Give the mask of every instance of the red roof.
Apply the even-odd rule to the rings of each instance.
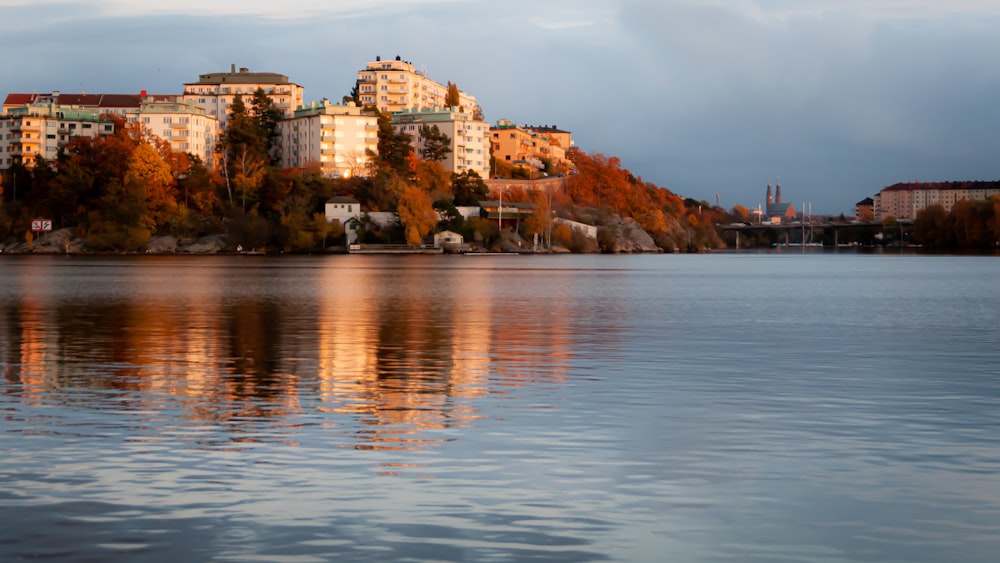
[[[156,94],[144,96],[140,94],[85,94],[59,93],[54,95],[50,93],[8,93],[3,106],[20,106],[34,104],[41,98],[54,98],[58,104],[102,108],[138,108],[143,98],[151,98],[157,101],[172,101],[180,96],[176,94]]]

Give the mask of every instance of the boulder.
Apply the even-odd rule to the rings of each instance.
[[[643,253],[647,252],[654,253],[661,252],[650,235],[631,217],[615,217],[609,219],[603,228],[605,232],[605,239],[608,243],[607,250],[614,253]]]
[[[226,236],[219,234],[202,237],[192,244],[177,247],[177,251],[181,252],[205,254],[214,254],[225,250],[226,246]]]
[[[176,252],[178,244],[176,237],[166,235],[168,236],[155,236],[150,239],[146,246],[146,252],[155,254],[170,253]]]

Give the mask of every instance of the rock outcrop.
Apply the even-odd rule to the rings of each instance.
[[[600,237],[605,243],[605,250],[614,253],[656,253],[661,252],[650,235],[631,217],[621,217],[615,216],[608,219],[602,228],[603,232]]]

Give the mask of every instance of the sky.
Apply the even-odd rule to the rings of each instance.
[[[165,3],[140,0],[0,0],[0,91],[37,92],[179,93],[202,73],[229,71],[230,65],[283,74],[304,87],[306,100],[339,99],[353,87],[358,71],[377,56],[409,60],[439,83],[450,81],[478,99],[489,122],[507,118],[519,124],[552,125],[572,132],[576,145],[586,152],[617,156],[632,173],[684,197],[752,208],[763,203],[767,184],[781,182],[783,199],[818,214],[852,214],[855,203],[898,181],[1000,180],[1000,1],[996,0],[397,0],[174,0]]]

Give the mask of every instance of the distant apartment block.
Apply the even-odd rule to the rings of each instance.
[[[365,106],[374,106],[386,114],[415,109],[434,108],[445,107],[445,103],[448,87],[428,78],[425,71],[417,71],[412,63],[401,60],[398,55],[395,60],[383,60],[378,56],[375,61],[367,63],[366,68],[358,72],[357,86],[361,104]],[[474,114],[478,107],[476,98],[460,91],[459,96],[459,108]]]
[[[899,183],[884,188],[874,198],[875,219],[879,221],[890,216],[900,220],[914,220],[919,212],[929,206],[939,204],[949,213],[957,202],[963,200],[985,200],[995,195],[1000,195],[1000,181],[977,181],[975,182],[963,182]]]
[[[137,94],[105,94],[101,93],[91,94],[82,93],[76,94],[54,91],[50,93],[9,93],[5,99],[3,106],[3,113],[7,113],[9,109],[21,108],[25,106],[51,106],[55,105],[85,109],[97,109],[103,114],[123,116],[139,108],[142,102],[149,99],[160,101],[176,99],[177,94],[149,94],[144,90]]]
[[[207,111],[207,115],[217,118],[224,129],[231,112],[232,102],[239,95],[248,108],[252,102],[254,93],[260,88],[271,98],[277,108],[287,116],[293,115],[295,109],[303,104],[303,87],[289,80],[287,76],[268,72],[251,72],[247,67],[237,69],[233,64],[230,72],[200,74],[197,82],[185,83],[183,96],[185,100],[190,100]]]
[[[569,149],[573,145],[572,136],[569,131],[561,130],[555,125],[526,125],[522,127],[527,131],[543,138],[547,140],[550,145],[561,147],[564,151]]]
[[[292,116],[280,122],[282,148],[282,168],[304,167],[311,164],[318,164],[324,176],[345,178],[353,176],[367,175],[371,161],[378,151],[378,121],[376,116],[368,114],[352,103],[346,105],[332,104],[326,100],[298,108]]]
[[[219,132],[219,121],[216,117],[208,115],[204,108],[197,106],[194,102],[177,97],[172,101],[149,98],[143,100],[137,110],[125,115],[129,122],[140,122],[147,131],[159,138],[170,143],[171,149],[177,152],[193,154],[199,157],[205,165],[211,167],[214,162],[215,145]]]
[[[459,173],[473,171],[484,178],[488,178],[490,170],[489,133],[489,125],[485,122],[474,119],[470,112],[444,108],[417,108],[392,113],[392,126],[398,132],[404,132],[409,135],[415,152],[419,155],[425,141],[420,134],[421,125],[437,126],[440,131],[449,137],[452,150],[442,163],[447,171]]]
[[[501,119],[490,130],[490,137],[494,158],[516,165],[525,166],[541,170],[545,168],[543,158],[558,166],[566,161],[566,150],[572,144],[570,133],[548,127],[518,126],[509,120]]]
[[[59,149],[66,146],[73,138],[80,137],[96,138],[100,135],[109,135],[114,133],[114,123],[111,119],[102,118],[103,110],[48,104],[5,108],[4,113],[0,118],[0,169],[9,169],[15,165],[32,166],[37,155],[51,161],[57,157]]]

